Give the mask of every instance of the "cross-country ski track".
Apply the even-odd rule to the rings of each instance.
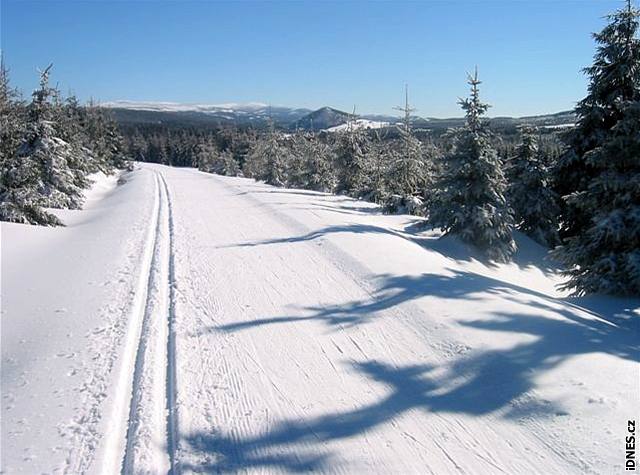
[[[420,229],[415,217],[383,215],[374,204],[322,193],[276,188],[248,179],[222,177],[188,169],[137,163],[135,171],[99,181],[90,194],[86,210],[59,212],[67,227],[52,229],[2,223],[2,473],[275,473],[308,471],[334,473],[509,473],[615,473],[624,464],[623,439],[627,420],[638,416],[638,300],[606,297],[567,298],[556,291],[560,276],[541,248],[519,234],[520,250],[513,264],[489,265],[475,258],[473,251],[455,239]]]

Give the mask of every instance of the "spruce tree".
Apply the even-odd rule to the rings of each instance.
[[[24,134],[24,128],[25,116],[24,105],[17,90],[11,87],[10,83],[9,72],[4,63],[4,58],[0,54],[0,163],[3,163],[15,154]]]
[[[216,162],[216,169],[215,173],[226,176],[238,176],[240,172],[240,168],[231,151],[230,150],[226,150],[219,153]]]
[[[560,158],[554,170],[556,191],[563,199],[561,226],[561,234],[562,238],[580,235],[590,224],[591,216],[576,205],[579,200],[568,198],[573,194],[578,194],[587,190],[592,179],[600,172],[588,159],[588,155],[594,150],[602,146],[614,135],[613,129],[622,118],[629,103],[637,100],[640,83],[640,50],[636,36],[638,28],[638,10],[627,0],[626,7],[608,16],[608,23],[601,32],[593,35],[597,47],[593,64],[583,70],[589,78],[588,95],[576,105],[575,112],[577,117],[576,126],[564,136],[567,148]]]
[[[270,119],[269,131],[262,151],[264,158],[265,169],[262,178],[266,183],[275,186],[285,186],[287,183],[286,169],[288,152],[281,144],[281,138],[275,130],[273,122]]]
[[[454,234],[482,250],[489,259],[497,261],[507,261],[515,251],[515,244],[512,238],[513,220],[513,212],[507,205],[504,194],[507,186],[505,177],[502,170],[503,163],[490,141],[490,135],[482,118],[489,106],[480,101],[478,85],[482,83],[477,79],[477,70],[474,76],[469,76],[469,83],[471,87],[471,97],[458,101],[466,114],[466,125],[459,131],[452,153],[446,157],[442,173],[437,184],[437,195],[431,209],[430,219],[434,226],[439,227],[447,234]]]
[[[3,60],[0,64],[0,220],[21,223],[54,225],[59,224],[58,218],[42,210],[39,189],[41,185],[41,165],[30,157],[18,158],[18,150],[26,132],[25,128],[26,116],[18,95],[17,91],[10,86],[8,71]]]
[[[398,128],[400,138],[396,146],[392,149],[388,188],[393,193],[399,195],[404,199],[421,195],[423,191],[428,173],[424,152],[422,144],[414,135],[411,124],[411,115],[416,109],[409,107],[408,87],[405,87],[405,106],[395,108],[404,112],[402,123]]]
[[[302,166],[302,173],[301,178],[304,188],[324,192],[331,192],[335,184],[335,178],[332,166],[332,161],[331,150],[326,144],[319,140],[318,135],[311,133],[302,134],[295,144],[295,155],[300,158]]]
[[[580,166],[573,169],[580,186],[565,198],[569,210],[580,219],[580,232],[570,235],[554,254],[568,267],[569,280],[564,284],[564,289],[573,289],[575,294],[602,293],[625,295],[640,295],[640,41],[637,37],[640,14],[628,1],[627,7],[609,16],[609,24],[595,38],[599,44],[593,67],[586,69],[591,78],[588,96],[577,107],[579,121],[570,152]]]
[[[388,204],[390,195],[388,189],[388,163],[390,154],[391,154],[389,145],[384,140],[379,130],[375,130],[374,134],[369,146],[368,153],[370,173],[370,180],[369,182],[370,192],[366,198],[373,202],[382,205]]]
[[[545,246],[553,247],[559,243],[558,226],[557,222],[559,211],[558,198],[551,188],[550,175],[545,162],[545,158],[540,151],[535,127],[523,125],[520,129],[521,135],[521,142],[516,148],[514,156],[509,160],[508,167],[509,188],[507,194],[508,201],[514,212],[516,227],[539,243]]]
[[[49,86],[48,82],[51,65],[41,72],[40,85],[34,92],[27,111],[25,136],[15,154],[2,163],[2,195],[0,199],[0,216],[3,220],[24,223],[51,225],[61,224],[57,218],[43,210],[42,207],[67,208],[80,208],[83,199],[82,190],[76,183],[74,173],[68,165],[72,151],[70,145],[60,138],[57,133],[54,110],[52,101],[57,91]]]
[[[210,141],[201,143],[197,146],[196,159],[197,166],[199,170],[209,173],[214,173],[214,165],[219,152],[216,145]]]
[[[297,188],[307,188],[305,169],[305,157],[304,152],[307,141],[306,134],[299,130],[287,141],[287,143],[289,154],[289,158],[286,165],[287,185],[288,187]]]
[[[370,169],[367,155],[369,151],[369,141],[365,131],[356,126],[356,117],[354,112],[350,118],[345,131],[338,133],[335,145],[335,161],[337,173],[337,184],[336,191],[360,198],[368,193],[370,189]]]
[[[56,89],[49,86],[49,77],[51,65],[41,72],[40,85],[38,89],[34,91],[32,101],[28,108],[26,134],[25,138],[18,151],[18,159],[31,158],[41,166],[41,182],[39,191],[42,197],[43,205],[52,208],[67,208],[76,209],[80,208],[83,202],[82,186],[77,184],[76,174],[69,164],[73,159],[73,147],[61,138],[61,132],[54,105],[59,93]]]
[[[289,154],[281,144],[281,138],[274,128],[272,121],[269,121],[269,129],[266,136],[256,141],[244,164],[243,171],[246,176],[262,181],[275,186],[283,186],[287,183],[286,168],[286,156]]]

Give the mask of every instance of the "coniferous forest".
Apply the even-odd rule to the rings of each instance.
[[[64,97],[50,83],[51,65],[40,72],[40,84],[27,101],[10,85],[9,72],[3,65],[0,75],[0,178],[0,220],[43,225],[61,224],[47,208],[81,208],[84,192],[91,184],[90,174],[128,167],[132,161],[151,162],[181,167],[196,167],[204,172],[253,178],[272,185],[342,194],[380,204],[389,213],[410,213],[424,218],[424,227],[432,226],[455,235],[480,250],[489,261],[507,262],[516,250],[512,233],[517,229],[552,251],[552,256],[566,266],[566,288],[577,294],[597,293],[640,295],[640,41],[638,37],[639,11],[628,1],[625,7],[610,15],[606,27],[594,36],[596,47],[592,65],[584,69],[589,81],[587,95],[575,106],[576,124],[566,131],[542,130],[526,125],[511,131],[496,133],[485,116],[491,106],[483,101],[479,71],[468,75],[469,95],[458,102],[466,118],[465,126],[438,134],[413,127],[408,99],[404,118],[397,126],[374,130],[359,128],[354,114],[343,131],[279,131],[273,123],[263,128],[221,126],[211,127],[118,124],[98,104],[81,104],[74,96]]]

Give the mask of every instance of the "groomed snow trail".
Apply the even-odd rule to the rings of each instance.
[[[171,203],[168,186],[161,172],[154,170],[155,204],[153,214],[149,222],[149,235],[142,260],[138,286],[135,294],[121,366],[110,419],[113,423],[105,436],[101,472],[106,475],[119,472],[127,474],[175,473],[175,445],[177,430],[175,399],[175,378],[174,293],[173,221]]]
[[[556,296],[554,271],[541,258],[541,250],[520,237],[522,248],[514,264],[490,267],[472,258],[469,249],[455,241],[412,232],[413,217],[380,215],[373,204],[309,191],[278,189],[246,179],[222,177],[188,170],[141,163],[125,185],[86,211],[68,215],[70,227],[44,231],[31,248],[18,245],[34,228],[2,225],[10,237],[3,244],[3,350],[3,450],[3,473],[272,473],[291,472],[439,474],[610,473],[621,470],[625,421],[637,416],[638,318],[639,300],[605,299],[562,300]],[[57,289],[56,273],[76,291],[69,298]],[[65,319],[52,320],[63,307]],[[51,254],[51,269],[42,256]],[[37,414],[38,404],[50,412]]]
[[[144,292],[146,302],[137,350],[133,376],[125,454],[122,463],[122,472],[143,474],[166,473],[172,465],[173,457],[171,438],[173,434],[175,412],[173,404],[173,379],[174,355],[169,336],[172,330],[172,294],[171,290],[172,278],[171,211],[167,186],[161,175],[157,172],[156,181],[158,204],[153,253],[146,288]],[[114,473],[113,467],[107,467],[104,473]]]

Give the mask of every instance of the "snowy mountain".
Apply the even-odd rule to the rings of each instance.
[[[323,130],[342,125],[347,122],[350,113],[330,107],[323,107],[314,111],[309,109],[270,105],[258,102],[244,103],[204,104],[185,104],[170,102],[123,101],[103,102],[101,106],[112,110],[116,119],[122,123],[163,123],[208,124],[216,125],[227,124],[265,126],[270,116],[277,126],[291,129],[300,128],[308,130]],[[575,122],[575,117],[572,111],[563,111],[558,113],[533,116],[517,117],[496,117],[490,119],[491,125],[497,128],[508,128],[527,123],[541,127],[566,127]],[[464,118],[424,118],[415,116],[413,120],[414,127],[438,130],[461,126],[464,122]],[[394,124],[399,121],[398,117],[390,115],[364,114],[358,117],[373,124]]]
[[[341,125],[346,123],[349,118],[349,113],[329,107],[323,107],[306,115],[297,122],[298,127],[309,130],[322,130]]]
[[[311,112],[309,109],[272,106],[268,104],[256,102],[243,103],[207,104],[186,104],[170,102],[124,101],[105,102],[100,104],[104,108],[112,109],[119,121],[130,122],[168,122],[182,121],[192,122],[235,123],[239,124],[256,123],[265,123],[270,117],[279,125],[293,123]]]

